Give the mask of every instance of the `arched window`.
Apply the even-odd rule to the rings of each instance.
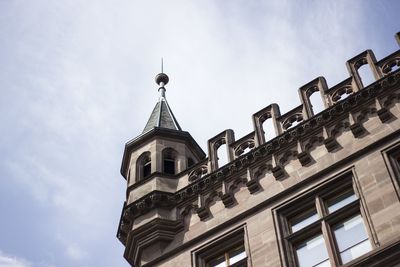
[[[170,148],[165,148],[162,153],[163,165],[163,173],[168,174],[172,174],[172,175],[176,173],[176,165],[177,153],[174,149]]]
[[[151,156],[150,152],[145,152],[138,158],[136,168],[137,166],[137,181],[141,180],[150,176],[151,174]]]

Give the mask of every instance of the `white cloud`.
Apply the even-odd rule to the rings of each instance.
[[[32,266],[31,263],[30,263],[24,259],[13,256],[6,254],[0,250],[0,267],[28,267]]]
[[[86,257],[87,257],[87,252],[84,251],[79,247],[75,245],[69,245],[67,248],[66,252],[68,256],[69,257],[74,260],[81,260]]]

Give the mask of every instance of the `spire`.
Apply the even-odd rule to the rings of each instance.
[[[177,121],[170,108],[166,99],[165,94],[166,90],[164,86],[169,82],[169,78],[163,71],[163,62],[161,68],[162,72],[158,74],[155,78],[155,82],[159,85],[159,90],[160,96],[158,101],[152,112],[148,121],[143,131],[143,133],[147,132],[157,127],[170,129],[177,130],[181,131],[182,130]]]

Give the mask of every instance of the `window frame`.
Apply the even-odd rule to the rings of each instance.
[[[370,217],[367,209],[356,178],[354,167],[352,167],[320,183],[297,195],[293,198],[273,209],[274,219],[277,227],[278,241],[282,265],[286,267],[292,267],[299,266],[296,251],[296,247],[303,242],[315,237],[320,234],[323,236],[329,259],[331,266],[342,266],[347,264],[342,264],[340,254],[334,232],[334,226],[360,214],[363,220],[365,230],[371,245],[371,251],[378,246],[377,238],[372,226]],[[319,218],[315,221],[293,232],[289,221],[310,209],[310,207],[315,207]],[[328,211],[328,207],[327,202],[334,196],[339,197],[351,189],[358,198],[330,213]],[[352,260],[352,261],[362,257],[361,256]]]
[[[167,147],[162,150],[162,173],[168,175],[176,175],[178,172],[179,174],[178,165],[178,153],[175,149],[171,147]],[[167,166],[169,166],[165,163],[171,164],[172,162],[173,169],[173,173],[168,171],[167,173]]]
[[[152,163],[151,152],[149,151],[145,151],[137,158],[136,163],[136,167],[135,165],[136,171],[136,176],[135,183],[136,183],[142,180],[146,179],[151,176],[152,172]],[[146,176],[145,173],[145,167],[148,168],[149,168],[149,172]]]
[[[393,144],[387,148],[382,151],[382,153],[386,167],[387,167],[391,180],[396,192],[399,202],[400,200],[400,142],[397,141],[397,142]]]
[[[247,240],[247,228],[243,225],[226,233],[214,239],[198,248],[192,252],[192,266],[197,267],[208,267],[207,262],[213,258],[228,253],[233,249],[239,246],[243,245],[246,256],[245,258],[228,267],[235,267],[250,266],[250,257],[249,246]]]

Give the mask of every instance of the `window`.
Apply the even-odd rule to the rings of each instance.
[[[197,250],[192,253],[195,263],[195,267],[248,267],[247,263],[248,259],[245,245],[244,240],[244,229],[240,228],[227,235],[212,242],[204,247]]]
[[[226,250],[220,254],[213,257],[207,260],[206,265],[208,267],[224,267],[233,266],[237,263],[245,259],[246,259],[246,254],[244,246],[244,244],[240,244],[239,246]]]
[[[175,174],[175,161],[174,159],[170,159],[166,158],[168,159],[164,159],[164,173],[171,174]]]
[[[151,160],[150,158],[146,158],[144,163],[143,166],[143,178],[147,178],[146,177],[150,176],[151,172]]]
[[[162,153],[163,159],[163,173],[168,174],[174,175],[176,172],[176,163],[177,153],[174,149],[170,148],[165,148]]]
[[[400,199],[400,143],[396,143],[387,149],[383,151],[383,155],[387,165],[390,175],[393,184],[397,191],[398,198]]]
[[[319,190],[319,192],[309,194],[278,211],[281,225],[281,233],[283,237],[282,246],[287,255],[286,266],[309,267],[323,267],[341,265],[346,263],[370,251],[372,247],[362,209],[360,201],[353,188],[351,177],[345,175],[345,179],[341,179],[334,184]]]
[[[150,152],[144,152],[138,159],[136,165],[136,169],[137,169],[136,173],[137,181],[139,181],[148,177],[151,175],[151,156]]]

